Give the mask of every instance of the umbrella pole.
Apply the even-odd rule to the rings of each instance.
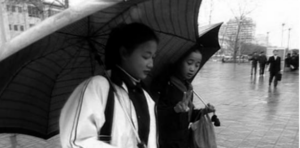
[[[205,103],[203,99],[201,99],[201,98],[194,90],[193,92],[202,103],[207,107],[206,101]]]
[[[214,114],[211,119],[212,123],[213,121],[215,126],[220,126],[220,122],[216,115],[215,116],[215,111],[212,113]],[[197,97],[198,99],[199,97],[199,101],[200,99],[202,103],[207,107],[208,107],[206,103],[205,103],[203,99],[201,99],[201,98],[194,90],[193,92]],[[200,111],[199,114],[196,116],[200,116]]]

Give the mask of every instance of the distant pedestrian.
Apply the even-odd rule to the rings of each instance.
[[[268,60],[267,64],[269,65],[270,76],[269,81],[269,85],[270,87],[273,80],[274,77],[274,87],[277,87],[278,75],[280,73],[281,67],[281,59],[277,54],[277,50],[274,50],[273,52],[273,56],[271,56]]]
[[[254,52],[252,56],[249,60],[251,60],[251,64],[252,62],[251,67],[251,75],[253,75],[253,72],[255,76],[257,71],[258,56],[256,52]]]
[[[293,52],[291,58],[290,63],[290,67],[292,71],[298,70],[299,64],[299,57],[297,52]]]
[[[223,62],[221,63],[225,63],[225,58],[223,56],[221,61]]]
[[[265,52],[260,52],[259,57],[258,55],[258,60],[260,69],[259,72],[260,70],[260,75],[264,75],[265,67],[265,66],[267,62],[267,58],[265,54],[263,53]]]
[[[290,68],[291,62],[291,54],[289,52],[286,56],[285,63],[285,67],[286,67]]]

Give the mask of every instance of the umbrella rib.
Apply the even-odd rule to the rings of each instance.
[[[188,42],[184,42],[186,43],[182,44],[180,48],[177,49],[180,49],[181,49],[186,46],[186,44],[190,43]],[[174,57],[178,57],[179,54],[180,56],[180,52],[178,52],[174,54]],[[180,51],[182,50],[178,50]],[[178,59],[177,58],[177,60],[178,60]]]
[[[160,15],[162,16],[161,21],[162,19],[162,24],[167,31],[168,29],[166,28],[168,28],[166,23],[166,19],[165,21],[164,17],[165,19],[163,11],[160,11],[161,14]],[[163,3],[162,0],[160,4],[161,8],[163,7]]]
[[[190,21],[188,21],[188,17],[184,17],[186,18],[186,22],[185,20],[186,24],[185,26],[187,29],[187,36],[190,37],[190,33],[188,24],[190,23],[186,23]],[[185,10],[185,14],[188,14],[188,9],[189,11],[188,7],[189,5],[187,2]]]
[[[28,119],[21,119],[21,120],[26,121],[40,126],[43,127],[43,124],[41,124],[37,122],[33,122],[32,120],[28,120]],[[13,118],[13,117],[5,117],[6,119],[10,119],[10,120],[20,120],[20,119],[17,118]],[[18,128],[18,127],[14,127],[14,128]],[[0,118],[3,119],[3,118]],[[24,110],[25,111],[25,110]],[[2,127],[1,128],[2,128]],[[13,127],[12,127],[13,128]]]
[[[99,32],[101,30],[110,23],[114,20],[121,16],[122,14],[123,16],[123,12],[124,13],[130,9],[130,7],[127,8],[120,13],[114,17],[109,21],[103,25],[103,26],[96,30],[93,35],[95,35],[95,33]]]
[[[177,24],[178,22],[178,28],[180,35],[184,35],[182,34],[181,23],[180,25],[181,20],[180,19],[176,19],[178,20]],[[177,6],[176,4],[177,8],[176,10],[179,10],[180,5],[179,7],[180,0],[177,0]],[[178,16],[177,18],[179,18]]]
[[[55,71],[55,69],[51,68],[53,67],[49,65],[49,66],[43,62],[38,60],[39,61],[35,61],[35,64],[40,65],[50,70],[51,71]],[[55,65],[59,65],[55,62],[55,61],[50,61],[52,62],[57,64],[53,64]],[[48,60],[46,57],[42,57],[44,58],[49,61],[51,60]],[[61,66],[57,66],[59,67]]]
[[[45,85],[47,87],[51,87],[49,84],[45,83],[42,82],[45,82],[38,79],[35,79],[35,78],[27,74],[23,74],[25,73],[21,74],[18,74],[21,76],[26,78],[27,79],[31,79],[36,81],[40,83],[43,83],[43,85]],[[30,68],[28,68],[29,70],[40,74],[45,76],[51,80],[52,80],[50,76],[49,78],[48,76],[43,74],[38,71],[36,71]]]
[[[156,32],[168,35],[176,37],[184,40],[189,41],[196,43],[197,42],[191,39],[180,36],[175,34],[162,31],[154,30]]]
[[[100,34],[92,36],[90,37],[97,37],[108,36],[110,34],[108,33],[106,34]]]
[[[28,61],[26,64],[25,64],[18,70],[17,71],[11,78],[7,84],[6,83],[5,87],[3,87],[2,91],[0,93],[0,99],[2,95],[3,95],[4,91],[15,78],[20,72],[30,64],[40,58],[36,58],[38,59]]]
[[[144,9],[142,9],[144,14],[145,14],[145,16],[146,20],[144,21],[148,22],[144,24],[148,24],[149,26],[150,22],[148,18],[148,14],[146,10],[146,4],[144,2],[143,5]],[[142,18],[141,20],[143,20]]]
[[[174,24],[171,16],[172,12],[172,5],[170,1],[171,0],[167,1],[169,2],[169,9],[170,7],[169,12],[169,16],[172,28],[173,28],[173,32],[176,33],[175,30]]]
[[[47,56],[54,53],[58,51],[59,50],[55,50],[55,51],[50,52],[46,54],[35,59],[30,60],[23,65],[17,70],[16,71],[8,81],[8,82],[3,88],[0,92],[0,98],[2,98],[6,89],[10,86],[11,83],[16,83],[12,81],[26,68],[28,68],[27,66],[29,65],[35,61]],[[37,88],[32,88],[43,93],[43,94],[46,93],[40,90],[35,89]],[[71,55],[67,52],[64,53],[68,53],[66,54]],[[27,87],[31,87],[26,85],[25,85]],[[19,85],[23,85],[25,84],[21,84]],[[37,71],[37,72],[41,73],[38,71]],[[48,116],[49,118],[49,113]],[[41,74],[43,74],[42,72]]]
[[[15,102],[29,105],[30,106],[34,106],[32,107],[38,108],[43,111],[46,112],[48,111],[46,110],[42,107],[41,106],[37,106],[33,104],[20,100],[12,100],[8,98],[9,99],[5,98],[4,97],[3,101],[11,102]],[[43,118],[46,119],[44,116],[37,114],[35,113],[37,112],[31,112],[30,110],[26,110],[24,111],[30,112],[35,115]],[[19,109],[15,109],[18,110],[22,110],[22,108],[17,108]],[[5,108],[8,109],[14,109],[12,108]],[[21,92],[13,91],[19,93]],[[4,109],[2,108],[0,108],[0,109]],[[8,107],[7,105],[6,107]]]
[[[29,61],[25,64],[18,70],[17,71],[11,78],[4,88],[2,90],[0,93],[1,98],[0,96],[1,99],[2,95],[3,97],[4,91],[9,85],[16,77],[16,75],[17,77],[19,73],[23,71],[22,70],[28,66],[28,65],[37,60],[41,58],[51,54],[57,51],[52,51],[54,52],[49,52],[49,53],[43,56],[36,59],[32,60]],[[45,93],[42,91],[41,91],[41,92]],[[24,84],[19,84],[22,85]],[[48,116],[49,118],[49,113]],[[68,53],[67,51],[66,53]]]
[[[47,118],[49,121],[51,106],[51,99],[50,100],[49,104],[48,102],[49,106],[48,104],[48,111]],[[53,91],[57,82],[58,79],[55,79],[52,89],[50,97],[51,98],[52,98],[53,94]],[[60,69],[62,70],[58,73],[60,74],[64,69],[72,60],[70,60]],[[47,130],[46,128],[46,133],[48,133],[49,127],[48,128],[49,122],[45,122],[48,124],[46,126]],[[79,50],[77,50],[77,52],[74,57],[79,54]],[[61,77],[59,76],[61,75],[56,75],[56,78]]]
[[[69,59],[72,59],[77,56],[80,52],[80,49],[77,49],[75,54],[74,55],[70,55],[71,58]],[[73,60],[69,60],[62,68],[62,70],[58,73],[61,73],[63,69],[65,69],[66,66],[70,64],[69,63]],[[57,76],[62,77],[66,75],[72,71],[72,70],[67,73],[63,75],[59,75]],[[83,45],[82,44],[82,46],[83,46]],[[67,53],[68,53],[68,52],[67,51]]]
[[[157,20],[156,13],[154,6],[155,4],[154,5],[154,0],[152,2],[152,7],[154,19],[155,23],[157,26],[160,31],[161,29],[161,28]]]
[[[105,45],[95,40],[92,40],[93,42],[104,48],[105,48]]]
[[[94,62],[93,63],[93,58],[92,54],[93,56],[93,52],[90,52],[89,55],[90,59],[89,57],[91,66],[91,71],[92,75],[95,74],[96,68],[96,66]],[[96,53],[94,53],[94,54],[98,54]]]
[[[160,46],[160,49],[164,49],[169,43],[172,39],[172,37],[171,37],[167,40],[169,41],[164,42],[164,44],[160,44],[161,48]],[[159,53],[162,52],[162,50],[158,50],[157,53],[157,55],[161,54]]]
[[[67,33],[59,31],[57,31],[57,33],[62,34],[63,34],[76,37],[83,37],[83,36],[71,34],[72,33]]]
[[[200,9],[201,3],[203,1],[196,1],[196,6],[198,7],[195,7],[199,9],[195,9],[195,13],[193,13],[197,15],[196,16],[194,19],[194,26],[198,26],[198,17]],[[195,37],[197,38],[199,36],[199,32],[198,27],[195,27]]]
[[[12,82],[15,84],[28,87],[36,90],[39,92],[40,92],[46,96],[47,96],[47,93],[42,90],[36,88],[29,85],[23,84],[24,83]]]

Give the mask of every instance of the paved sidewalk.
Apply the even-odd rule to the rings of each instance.
[[[214,62],[207,62],[193,82],[194,84],[194,90],[201,95],[204,100],[212,104],[216,107],[217,111],[216,113],[221,122],[221,127],[215,127],[218,147],[220,148],[299,148],[299,72],[286,72],[284,73],[281,81],[276,88],[268,86],[269,73],[266,71],[265,76],[250,76],[250,64],[234,64]],[[201,102],[195,98],[196,106],[203,106]]]

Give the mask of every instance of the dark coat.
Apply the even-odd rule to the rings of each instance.
[[[269,69],[270,73],[278,73],[281,69],[281,59],[278,55],[275,61],[275,59],[274,56],[271,56],[268,61],[268,65],[269,63],[270,65]]]
[[[249,60],[252,60],[252,66],[257,66],[258,60],[258,56],[257,55],[253,55]]]
[[[262,55],[258,57],[258,62],[263,65],[267,63],[267,57],[264,55]]]
[[[190,131],[188,127],[189,127],[189,123],[196,120],[196,116],[197,116],[200,110],[191,110],[191,119],[189,122],[189,112],[180,113],[176,113],[174,109],[177,103],[181,101],[184,95],[184,92],[183,92],[173,84],[169,81],[165,86],[163,91],[161,93],[159,98],[157,102],[158,127],[159,133],[159,139],[160,147],[163,148],[188,148],[189,142]],[[191,103],[190,105],[190,109],[193,109],[193,105]]]

